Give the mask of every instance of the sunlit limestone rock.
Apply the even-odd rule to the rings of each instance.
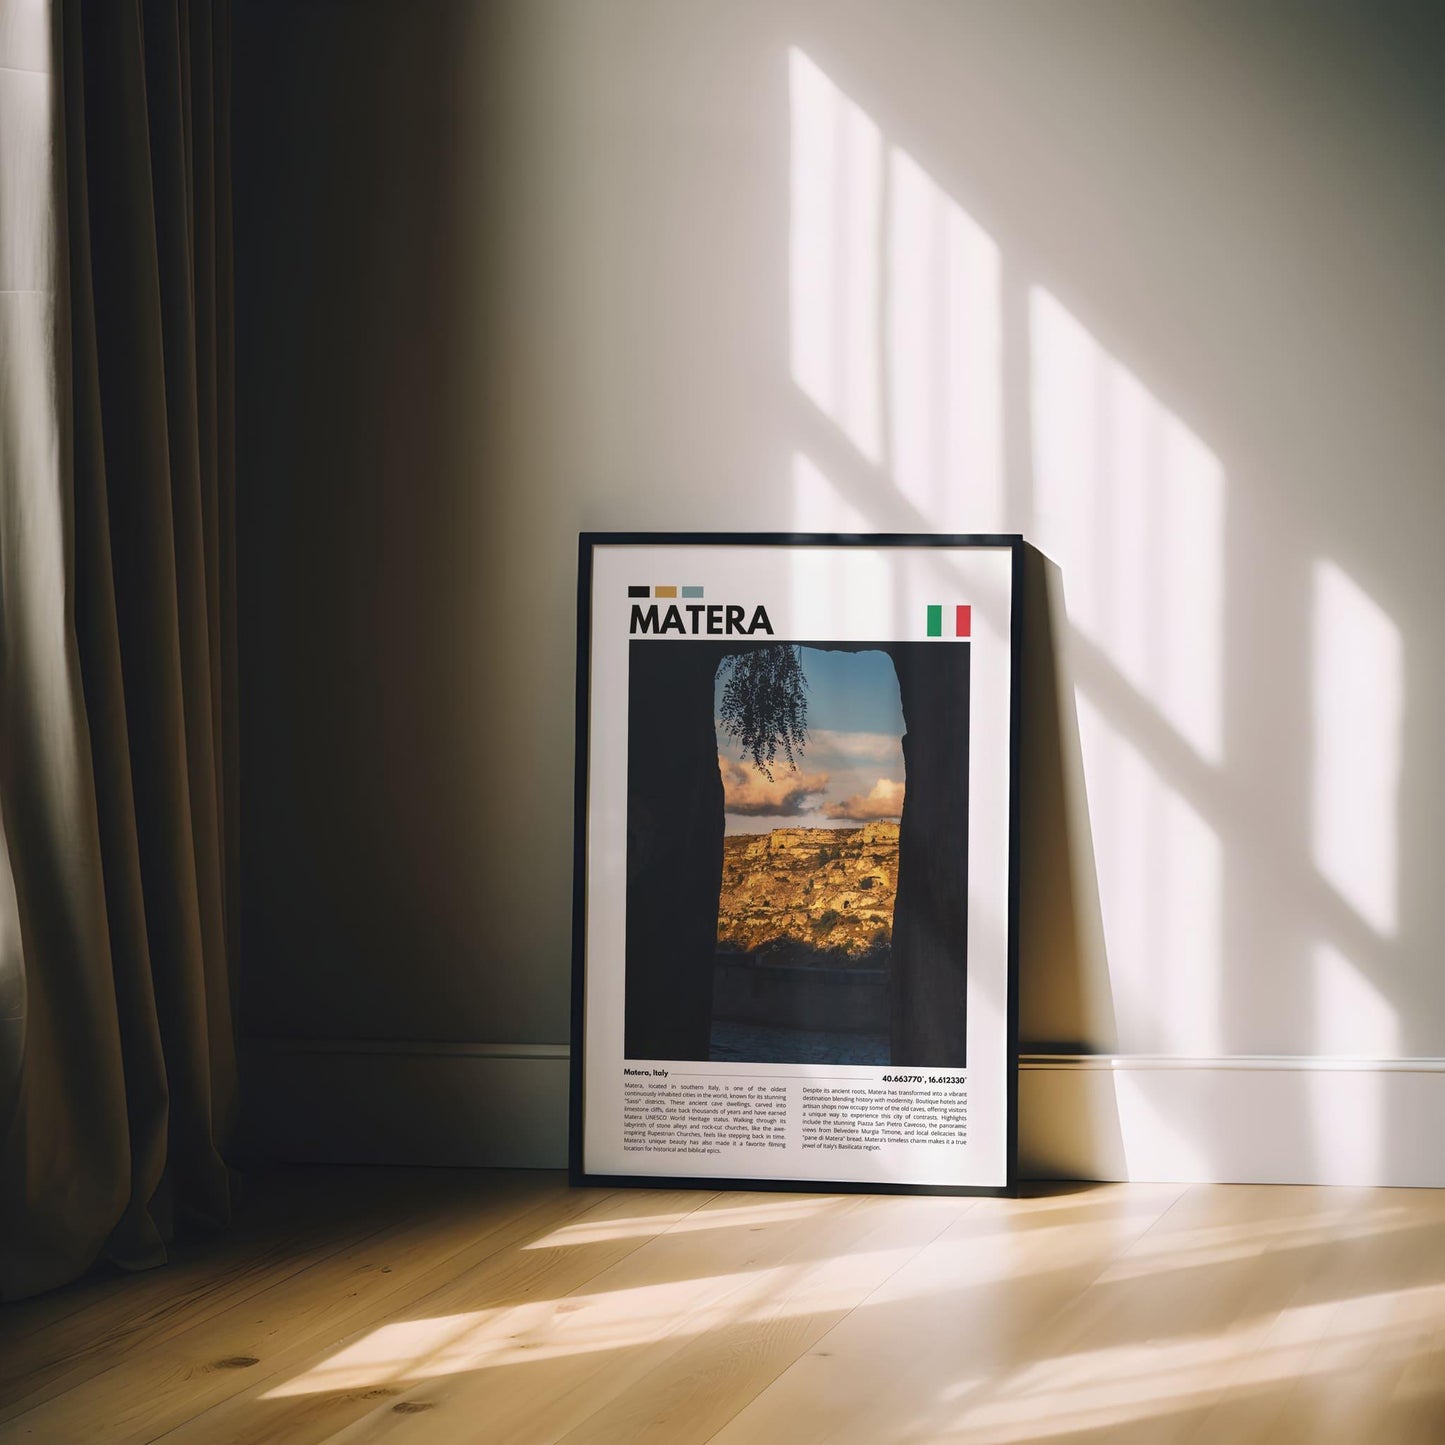
[[[725,839],[718,923],[719,949],[732,952],[778,951],[791,944],[859,961],[884,949],[891,939],[900,826],[891,822],[874,822],[854,829],[789,828],[758,835],[737,835]]]

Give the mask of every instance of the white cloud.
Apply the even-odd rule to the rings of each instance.
[[[901,739],[896,734],[884,733],[852,732],[809,729],[808,748],[810,756],[826,755],[833,758],[880,763],[902,763]]]
[[[906,788],[902,782],[880,777],[866,794],[856,794],[842,801],[825,804],[823,811],[828,818],[865,822],[888,819],[895,820],[900,817]]]
[[[804,813],[816,795],[825,791],[829,781],[828,773],[802,773],[782,766],[775,770],[774,780],[770,781],[751,764],[734,761],[719,754],[719,765],[724,786],[726,812],[738,815],[795,817]]]

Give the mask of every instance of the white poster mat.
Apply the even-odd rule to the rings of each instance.
[[[585,1175],[804,1181],[999,1188],[1008,1180],[1009,936],[1011,631],[1013,550],[1010,546],[862,545],[648,545],[597,543],[592,553],[585,860],[584,1118],[582,1166]],[[626,1059],[624,1055],[629,628],[634,599],[627,592],[639,583],[701,586],[705,602],[765,606],[776,640],[862,642],[927,641],[928,606],[961,602],[971,606],[968,831],[967,1070],[908,1070],[966,1092],[968,1129],[963,1144],[891,1143],[864,1153],[804,1149],[798,1124],[802,1087],[812,1079],[879,1085],[894,1069],[865,1066]],[[789,1133],[785,1149],[732,1146],[708,1155],[623,1150],[623,1068],[664,1067],[670,1081],[766,1081],[787,1086]],[[646,646],[690,646],[690,636],[648,637]]]

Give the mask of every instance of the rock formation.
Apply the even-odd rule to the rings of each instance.
[[[876,966],[891,940],[898,859],[899,825],[889,822],[875,822],[853,829],[783,828],[764,834],[735,835],[725,838],[718,916],[718,947],[727,952],[816,952],[820,963],[868,962]]]

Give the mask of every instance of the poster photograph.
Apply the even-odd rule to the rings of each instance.
[[[571,1163],[573,1182],[1002,1193],[1015,1186],[1018,662],[1021,542],[1017,537],[583,534],[580,544]]]

